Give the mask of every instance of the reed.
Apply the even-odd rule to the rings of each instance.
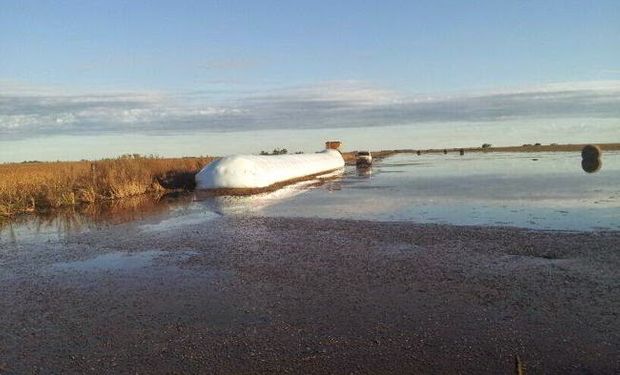
[[[183,158],[170,158],[146,157],[138,155],[126,155],[118,158],[93,161],[29,163],[18,163],[0,164],[0,217],[5,217],[25,212],[39,211],[48,209],[122,198],[167,190],[193,188],[193,175],[212,160],[212,157]]]

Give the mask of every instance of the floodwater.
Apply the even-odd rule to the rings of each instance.
[[[376,163],[371,170],[347,169],[341,179],[311,190],[304,194],[269,206],[261,210],[260,214],[267,216],[293,216],[429,223],[468,225],[496,225],[548,230],[620,230],[620,152],[604,153],[601,169],[595,173],[587,173],[581,169],[581,155],[573,153],[556,152],[550,153],[474,153],[468,155],[448,154],[420,155],[400,154]]]
[[[102,206],[90,206],[85,209],[60,211],[50,215],[26,217],[0,226],[0,242],[58,241],[79,233],[99,230],[106,226],[122,223],[128,224],[129,231],[151,232],[175,230],[185,225],[198,224],[226,216],[305,217],[467,225],[511,226],[543,230],[620,230],[620,152],[605,152],[602,158],[602,169],[592,174],[581,169],[581,156],[577,153],[555,152],[551,153],[473,153],[462,156],[455,154],[400,154],[378,161],[369,170],[347,166],[342,173],[289,186],[274,192],[245,197],[205,196],[199,192],[159,198],[143,197],[115,202]]]
[[[591,174],[582,171],[579,154],[542,154],[399,155],[377,162],[371,171],[347,167],[342,173],[290,186],[271,193],[245,197],[211,197],[201,192],[153,197],[145,196],[57,211],[48,215],[23,215],[0,226],[0,373],[106,373],[165,373],[315,372],[320,373],[382,372],[401,373],[509,373],[517,354],[533,373],[617,373],[619,290],[620,244],[618,191],[620,154],[605,154],[601,170]],[[487,226],[513,226],[563,231],[525,230]],[[322,220],[313,217],[362,219],[370,221]],[[442,222],[477,226],[415,225]]]

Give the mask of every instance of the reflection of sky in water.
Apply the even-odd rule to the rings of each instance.
[[[343,176],[302,182],[270,193],[241,197],[223,197],[201,196],[200,192],[158,199],[147,197],[110,202],[107,206],[95,205],[79,210],[61,210],[46,216],[25,216],[18,220],[0,225],[0,244],[23,244],[27,242],[62,241],[71,236],[112,225],[123,224],[126,236],[136,232],[172,231],[187,225],[204,225],[222,215],[247,215],[336,218],[473,225],[503,225],[542,229],[586,230],[599,229],[620,230],[620,152],[603,152],[603,169],[590,175],[581,169],[580,153],[472,153],[461,156],[457,154],[397,155],[378,162],[369,170],[359,170],[348,166]]]
[[[377,220],[411,220],[415,222],[475,225],[508,225],[544,229],[620,229],[620,152],[606,152],[603,157],[603,167],[598,173],[588,174],[581,169],[580,153],[506,153],[430,155],[397,155],[375,164],[372,174],[366,175],[351,169],[341,182],[342,190],[337,194],[320,189],[314,189],[291,200],[265,208],[259,214],[271,216],[296,216]]]

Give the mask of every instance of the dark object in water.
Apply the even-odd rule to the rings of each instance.
[[[417,155],[421,155],[421,151],[419,149],[416,153]]]
[[[599,158],[602,154],[602,152],[599,146],[595,145],[587,145],[583,147],[581,154],[583,159],[595,159]]]
[[[538,161],[540,159],[534,158],[530,160],[534,161]]]
[[[370,152],[368,151],[360,151],[356,153],[356,164],[358,167],[361,166],[370,166],[372,163],[372,156]]]
[[[448,152],[447,149],[444,149],[443,152],[445,154],[449,153]]]
[[[601,158],[602,152],[599,146],[595,145],[587,145],[583,147],[581,155],[582,155],[582,161],[581,165],[583,170],[588,173],[593,173],[599,171],[602,165]]]
[[[464,148],[463,150],[462,147],[459,151],[459,153],[461,156],[465,154]]]
[[[582,168],[585,172],[590,173],[594,173],[600,170],[602,165],[602,161],[598,158],[591,159],[583,158],[581,164]]]

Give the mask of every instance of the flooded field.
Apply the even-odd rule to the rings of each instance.
[[[581,169],[581,156],[574,153],[556,152],[552,153],[485,153],[434,155],[399,154],[377,162],[372,168],[360,169],[348,166],[343,172],[324,179],[299,183],[271,193],[243,197],[205,196],[199,192],[161,198],[142,197],[79,210],[62,211],[45,216],[29,217],[0,226],[0,239],[4,241],[35,237],[54,238],[114,223],[137,221],[145,228],[167,230],[186,224],[211,220],[221,216],[234,215],[323,218],[465,225],[511,226],[545,230],[620,230],[620,152],[608,152],[604,155],[602,169],[593,174]]]
[[[606,153],[602,170],[590,175],[580,169],[580,157],[570,154],[398,155],[378,162],[370,169],[346,168],[342,173],[294,185],[271,193],[245,197],[210,196],[199,192],[156,197],[144,196],[34,216],[23,216],[0,225],[0,373],[442,373],[511,373],[517,355],[532,373],[618,373],[617,349],[620,344],[620,328],[618,324],[620,248],[619,216],[620,154]]]
[[[421,223],[438,223],[464,225],[486,225],[513,226],[549,230],[620,230],[620,152],[605,154],[601,170],[595,173],[587,173],[581,169],[581,158],[579,154],[561,153],[480,153],[465,155],[420,155],[402,154],[385,159],[368,170],[347,169],[342,179],[261,210],[261,214],[269,216],[294,216],[391,221],[411,221]]]

